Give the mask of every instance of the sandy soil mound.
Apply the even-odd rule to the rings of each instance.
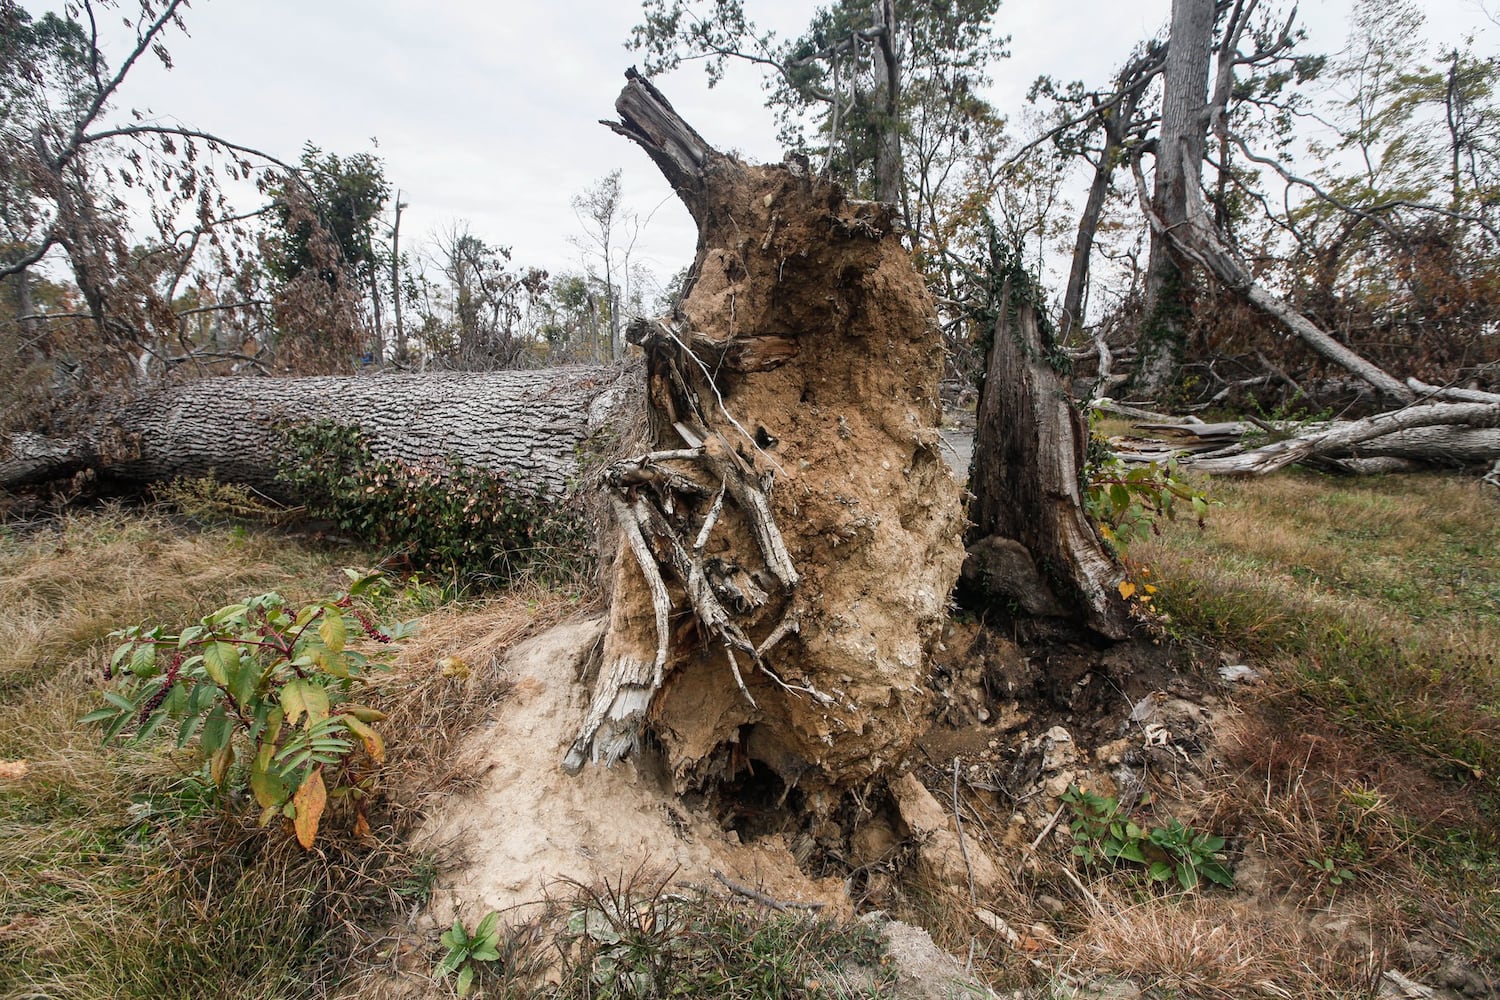
[[[848,903],[839,880],[814,881],[799,872],[782,837],[766,837],[744,846],[733,831],[725,832],[711,816],[694,811],[677,799],[649,751],[613,768],[591,767],[570,778],[559,765],[587,705],[578,674],[605,627],[602,617],[568,622],[516,647],[500,666],[516,684],[491,726],[477,730],[458,758],[474,762],[477,783],[440,806],[417,834],[418,843],[449,857],[428,914],[434,926],[451,922],[456,912],[472,922],[489,909],[506,911],[536,903],[557,880],[616,881],[644,867],[657,871],[677,871],[676,881],[716,885],[714,871],[784,901],[824,902],[828,913],[847,913]]]

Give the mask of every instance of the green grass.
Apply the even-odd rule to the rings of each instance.
[[[1350,479],[1294,472],[1259,479],[1213,482],[1211,491],[1225,506],[1214,509],[1203,531],[1182,523],[1129,553],[1136,564],[1152,567],[1165,629],[1175,639],[1234,650],[1267,675],[1268,687],[1241,691],[1240,774],[1229,793],[1231,821],[1266,847],[1284,891],[1309,893],[1316,900],[1362,893],[1392,933],[1412,920],[1443,928],[1454,948],[1489,963],[1500,950],[1500,750],[1500,492],[1460,476],[1421,475]],[[1317,860],[1351,857],[1354,882],[1339,887],[1318,876]],[[1369,793],[1381,804],[1358,831],[1350,827],[1350,797]]]
[[[1231,646],[1271,666],[1277,681],[1290,686],[1342,724],[1377,735],[1391,751],[1422,761],[1437,773],[1468,783],[1491,803],[1490,816],[1500,818],[1500,654],[1500,495],[1475,481],[1443,476],[1408,476],[1346,481],[1297,472],[1264,480],[1215,483],[1214,495],[1226,505],[1213,511],[1207,531],[1173,525],[1160,540],[1131,552],[1135,559],[1156,566],[1163,587],[1157,603],[1178,633]]]

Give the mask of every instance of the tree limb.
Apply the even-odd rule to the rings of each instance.
[[[1142,210],[1153,230],[1163,234],[1184,257],[1214,275],[1220,282],[1256,307],[1284,324],[1320,355],[1360,377],[1385,397],[1404,403],[1414,402],[1416,395],[1407,385],[1335,340],[1259,283],[1235,257],[1209,219],[1201,192],[1196,184],[1188,184],[1189,211],[1181,226],[1168,226],[1155,211],[1146,187],[1138,156],[1131,160]]]

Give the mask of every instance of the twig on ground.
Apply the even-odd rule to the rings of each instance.
[[[966,869],[971,905],[977,905],[977,894],[975,886],[974,875],[967,847],[959,799],[959,770],[960,758],[955,755],[952,766],[952,801],[955,821],[960,849]]]
[[[819,902],[780,901],[764,893],[733,881],[728,878],[720,871],[716,869],[711,871],[712,876],[733,894],[746,898],[780,912],[799,910],[816,913],[822,910],[826,904]]]

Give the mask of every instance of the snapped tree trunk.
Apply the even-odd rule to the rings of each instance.
[[[972,494],[968,555],[963,572],[966,582],[992,600],[1010,603],[1032,617],[1053,617],[1083,624],[1103,638],[1118,640],[1129,634],[1128,613],[1116,587],[1124,576],[1084,511],[1080,484],[1087,438],[1086,423],[1072,402],[1062,375],[1063,357],[1040,320],[1025,275],[1017,270],[1005,278],[999,294],[998,312],[977,407],[975,449],[969,487]]]

